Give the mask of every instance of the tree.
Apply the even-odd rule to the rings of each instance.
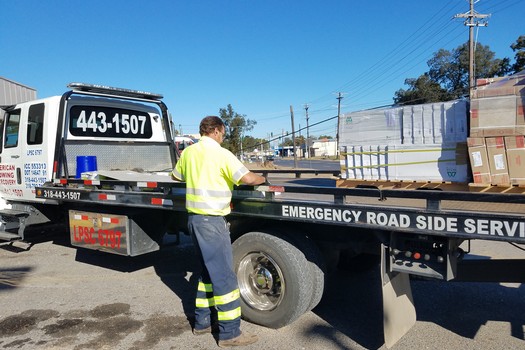
[[[402,104],[406,105],[436,102],[449,100],[448,92],[444,89],[436,82],[430,79],[427,72],[416,79],[406,79],[405,84],[411,87],[407,90],[401,89],[395,92],[394,102],[397,104]]]
[[[444,101],[460,98],[469,94],[469,47],[468,42],[451,51],[443,49],[438,50],[428,62],[429,70],[417,79],[411,78],[405,80],[405,84],[410,86],[408,90],[401,89],[395,92],[394,103],[415,104]],[[495,54],[487,45],[477,44],[475,54],[475,79],[507,75],[511,70],[510,60],[508,58],[502,59],[496,59]]]
[[[264,139],[259,138],[255,138],[251,136],[245,136],[242,143],[243,145],[243,151],[246,152],[251,152],[257,149],[258,150],[260,151],[264,149],[268,149],[268,141]]]
[[[226,108],[220,108],[219,114],[225,125],[225,138],[223,142],[223,147],[229,149],[232,153],[236,154],[240,154],[241,148],[241,141],[245,132],[251,131],[256,123],[256,121],[252,120],[246,118],[246,115],[241,115],[234,111],[230,103]]]
[[[521,35],[516,41],[516,43],[512,44],[511,47],[512,49],[515,53],[515,62],[513,66],[512,67],[513,73],[517,73],[525,69],[525,35]]]

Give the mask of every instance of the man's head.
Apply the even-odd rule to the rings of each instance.
[[[218,142],[218,143],[222,143],[224,137],[225,131],[225,125],[221,118],[214,116],[208,116],[203,118],[200,124],[199,130],[201,136],[207,136],[212,138]]]

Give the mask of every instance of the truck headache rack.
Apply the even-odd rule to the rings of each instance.
[[[101,85],[72,82],[66,86],[74,91],[93,94],[96,95],[108,95],[142,99],[156,101],[163,99],[163,95],[149,92],[120,88],[112,87]]]

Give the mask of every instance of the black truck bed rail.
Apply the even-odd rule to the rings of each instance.
[[[525,243],[525,196],[517,194],[438,191],[432,190],[402,190],[367,188],[305,187],[301,186],[239,186],[234,189],[232,204],[232,215],[274,220],[354,227],[469,239],[482,239]],[[64,202],[92,203],[166,210],[185,211],[185,183],[129,182],[106,180],[57,180],[53,183],[47,183],[36,189],[36,197]],[[314,200],[310,197],[314,195],[322,195],[323,200]],[[494,210],[498,205],[501,209]]]

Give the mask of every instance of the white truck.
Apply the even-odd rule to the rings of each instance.
[[[391,347],[416,321],[416,311],[412,300],[409,275],[444,280],[511,281],[521,282],[525,279],[523,260],[483,261],[464,260],[465,251],[459,246],[477,239],[525,243],[525,196],[521,193],[493,193],[469,192],[468,187],[403,189],[361,185],[351,188],[294,186],[239,186],[234,191],[230,217],[235,267],[240,286],[243,317],[252,322],[275,328],[285,326],[316,306],[322,298],[327,269],[343,262],[365,266],[373,255],[381,265],[385,343]],[[64,95],[4,107],[0,157],[0,194],[4,202],[1,212],[0,238],[6,242],[23,239],[26,226],[61,223],[69,227],[71,244],[84,249],[91,249],[129,256],[136,256],[158,250],[165,232],[177,233],[186,231],[185,184],[172,181],[168,175],[178,158],[167,109],[160,95],[145,92],[78,83],[73,83]],[[266,177],[281,170],[260,170]]]

